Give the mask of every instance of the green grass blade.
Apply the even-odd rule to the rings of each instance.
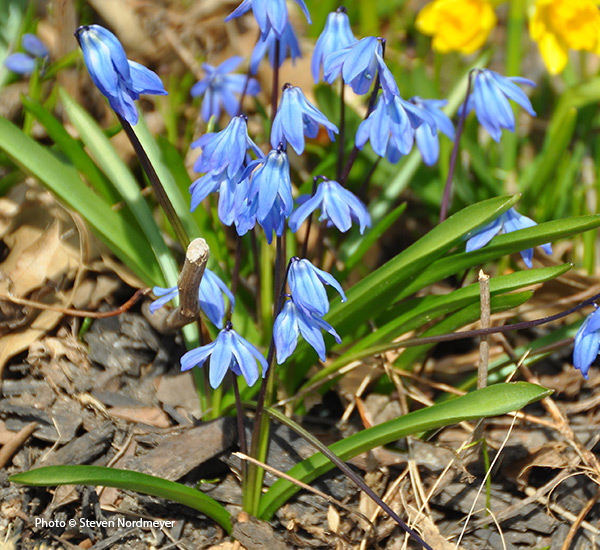
[[[458,253],[435,261],[427,269],[416,276],[394,299],[401,299],[410,295],[428,285],[471,267],[481,265],[494,259],[547,243],[552,243],[559,239],[567,238],[580,233],[594,229],[600,226],[600,215],[592,215],[568,218],[542,223],[532,227],[497,236],[487,245],[476,251]]]
[[[150,475],[133,471],[104,467],[85,465],[60,465],[44,467],[13,475],[8,478],[11,482],[35,486],[49,486],[70,484],[83,485],[98,485],[129,490],[165,499],[182,504],[199,511],[218,522],[229,534],[232,528],[229,514],[225,508],[212,498],[197,490],[185,485]]]
[[[465,421],[500,415],[520,409],[529,404],[550,395],[551,391],[540,386],[524,382],[498,384],[473,392],[450,401],[412,412],[404,416],[370,428],[331,445],[330,449],[344,461],[373,448],[390,443],[406,436]],[[288,481],[279,479],[261,498],[259,517],[264,520],[269,520],[276,511],[300,488]],[[334,467],[321,453],[316,453],[292,468],[287,474],[308,484]]]
[[[381,347],[386,342],[391,342],[403,334],[416,329],[438,317],[449,314],[459,309],[474,303],[479,303],[480,295],[479,283],[475,283],[441,296],[427,296],[412,303],[411,307],[406,303],[398,305],[397,309],[404,310],[401,314],[373,332],[362,338],[341,356],[319,371],[302,386],[301,391],[332,375],[343,367],[353,362],[382,353]],[[490,279],[490,292],[492,296],[517,290],[524,287],[549,281],[563,274],[572,268],[572,263],[563,265],[517,272]]]
[[[175,285],[178,277],[178,268],[162,236],[149,207],[142,196],[139,185],[102,130],[87,112],[74,100],[67,93],[63,88],[59,92],[67,115],[79,133],[82,140],[88,148],[98,164],[111,181],[129,207],[143,231],[154,254],[164,276],[164,281],[170,286]],[[163,284],[162,279],[155,284]]]
[[[326,320],[333,325],[341,335],[352,330],[367,319],[375,316],[390,305],[390,297],[399,292],[408,279],[415,276],[433,261],[462,240],[464,234],[476,228],[506,211],[518,200],[517,195],[490,199],[465,208],[434,228],[415,243],[352,287],[347,293],[348,303],[342,303],[338,300],[334,300]]]
[[[22,102],[25,108],[40,122],[61,152],[71,161],[74,166],[106,201],[110,205],[115,204],[121,200],[119,195],[91,158],[85,151],[82,145],[67,132],[62,123],[47,110],[44,106],[28,97],[22,96]]]
[[[36,177],[72,209],[78,211],[113,252],[141,278],[146,284],[151,285],[163,277],[143,235],[122,216],[112,210],[108,204],[85,185],[76,170],[72,166],[61,161],[48,150],[23,133],[20,129],[5,119],[0,117],[0,146],[14,162],[21,166],[26,172]]]

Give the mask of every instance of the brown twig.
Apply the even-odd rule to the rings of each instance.
[[[151,288],[146,288],[137,290],[132,297],[116,309],[106,312],[91,311],[60,307],[36,301],[4,294],[0,294],[0,301],[4,300],[15,304],[37,309],[44,310],[53,311],[76,317],[86,317],[99,319],[117,316],[127,311],[143,296],[150,294]]]
[[[200,307],[198,291],[209,256],[209,248],[205,240],[201,238],[196,238],[188,246],[184,263],[178,281],[179,296],[180,302],[179,306],[173,310],[160,317],[150,316],[149,320],[155,329],[162,333],[173,332],[194,321],[198,318]]]
[[[14,435],[11,440],[0,448],[0,468],[4,467],[10,459],[24,443],[32,434],[39,425],[35,422],[31,422]]]
[[[600,496],[600,493],[597,491],[595,495],[589,500],[577,516],[576,520],[572,524],[562,545],[561,550],[569,550],[572,542],[577,532],[583,521],[586,516],[594,506]]]

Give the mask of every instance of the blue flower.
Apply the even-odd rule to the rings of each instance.
[[[318,208],[322,209],[319,221],[327,220],[337,227],[342,233],[349,230],[354,218],[360,225],[360,233],[364,233],[365,228],[371,226],[371,219],[365,206],[355,195],[341,186],[338,182],[331,180],[324,180],[318,187],[313,197],[307,196],[299,197],[297,201],[303,203],[290,215],[289,225],[294,234],[310,214]]]
[[[408,154],[412,148],[414,141],[415,129],[423,124],[427,124],[430,131],[437,131],[435,120],[428,110],[421,109],[409,102],[404,100],[399,96],[394,96],[390,102],[386,102],[384,96],[380,96],[373,111],[359,126],[356,136],[356,146],[361,150],[368,139],[374,152],[381,157],[385,157],[388,150],[388,144],[402,155]]]
[[[219,387],[228,369],[231,368],[232,372],[238,376],[242,374],[248,385],[252,387],[259,377],[258,364],[261,365],[263,377],[268,369],[267,363],[261,352],[253,345],[237,333],[229,321],[226,328],[220,331],[215,341],[207,345],[196,348],[188,352],[181,357],[181,371],[189,370],[197,365],[201,367],[209,357],[211,358],[209,376],[210,385],[214,389]]]
[[[589,368],[599,354],[600,348],[600,310],[596,305],[596,310],[586,318],[576,334],[573,355],[573,364],[576,369],[580,370],[585,379],[588,379],[588,372]]]
[[[80,26],[75,34],[83,52],[84,59],[90,75],[94,83],[108,100],[111,107],[115,112],[132,125],[137,124],[138,114],[134,101],[138,99],[140,94],[167,95],[161,80],[155,73],[138,63],[128,60],[122,46],[115,35],[106,29],[98,25]]]
[[[286,4],[286,0],[244,0],[225,20],[226,22],[242,15],[251,9],[258,24],[261,31],[262,36],[266,37],[270,29],[273,28],[277,36],[281,37],[288,22],[288,13]],[[311,23],[310,16],[304,0],[294,0],[302,9],[309,23]]]
[[[320,74],[324,61],[327,56],[340,50],[357,42],[357,40],[353,34],[351,29],[349,20],[344,7],[339,7],[337,11],[329,14],[323,31],[317,41],[313,53],[311,64],[311,70],[315,83],[318,83]]]
[[[288,142],[299,156],[304,151],[305,143],[304,135],[313,138],[317,136],[320,124],[325,127],[331,140],[335,142],[334,133],[338,133],[337,127],[333,124],[307,100],[300,88],[285,84],[278,110],[274,120],[271,135],[271,146],[276,149],[280,143]]]
[[[235,94],[242,94],[246,87],[246,95],[255,96],[260,92],[260,86],[254,78],[250,78],[246,85],[248,76],[240,74],[227,74],[237,68],[244,58],[235,56],[215,67],[207,63],[203,63],[202,67],[206,74],[205,78],[196,83],[191,90],[192,97],[204,96],[201,109],[202,120],[208,121],[213,114],[218,119],[221,114],[221,109],[223,106],[230,117],[238,113],[239,101]]]
[[[247,131],[247,118],[243,115],[233,117],[225,129],[217,133],[207,133],[191,144],[192,148],[201,147],[203,151],[194,164],[194,171],[201,173],[210,172],[215,179],[226,171],[228,177],[233,178],[240,170],[245,160],[248,148],[252,149],[259,158],[264,156],[261,150],[250,138]]]
[[[313,313],[307,313],[290,299],[286,301],[274,324],[273,334],[276,350],[277,363],[282,364],[293,352],[296,348],[299,334],[313,347],[322,361],[326,360],[326,349],[321,329],[325,330],[335,338],[338,344],[341,343],[341,339],[333,327]]]
[[[386,103],[391,101],[392,97],[400,94],[393,76],[384,62],[382,45],[379,39],[374,37],[366,37],[359,41],[326,56],[323,63],[324,80],[331,84],[341,72],[344,82],[352,87],[354,92],[360,95],[367,94],[378,72],[380,78],[380,82]]]
[[[206,268],[199,287],[198,294],[201,308],[213,324],[219,328],[223,328],[223,318],[225,314],[225,305],[223,294],[228,297],[231,307],[232,312],[236,301],[233,295],[222,280],[212,271]],[[152,314],[167,303],[179,295],[179,290],[177,286],[167,288],[155,287],[152,289],[152,293],[159,298],[150,304],[149,309]]]
[[[10,55],[5,59],[4,64],[9,70],[18,74],[29,74],[34,71],[36,63],[36,58],[46,60],[49,56],[49,52],[47,48],[39,38],[33,34],[27,33],[22,36],[21,45],[30,55],[23,53],[15,53]]]
[[[503,128],[515,132],[515,120],[513,111],[508,101],[509,98],[514,101],[528,112],[532,116],[537,116],[527,95],[514,83],[523,84],[535,87],[535,83],[528,79],[520,77],[505,77],[493,71],[486,69],[478,69],[473,79],[473,87],[466,106],[467,114],[474,109],[480,123],[489,133],[494,141],[499,142]],[[459,110],[459,114],[463,111],[464,105]]]
[[[264,159],[250,163],[244,175],[253,170],[250,187],[248,193],[248,203],[249,207],[264,230],[269,244],[274,230],[277,237],[282,235],[286,220],[292,212],[293,207],[292,188],[290,176],[290,169],[288,157],[281,147],[270,151]]]
[[[274,31],[271,27],[266,37],[261,36],[252,53],[250,63],[250,69],[252,74],[256,74],[261,60],[267,51],[269,55],[269,61],[272,67],[275,68],[275,43],[278,38]],[[293,29],[292,25],[288,24],[279,38],[280,43],[279,48],[279,57],[277,66],[280,67],[288,56],[295,62],[295,59],[301,57],[301,53],[298,41]]]
[[[346,297],[341,286],[333,276],[326,272],[316,267],[308,259],[300,259],[295,257],[290,260],[288,279],[292,297],[296,305],[303,309],[307,314],[314,313],[320,317],[326,314],[329,310],[329,301],[325,290],[324,285],[331,285],[336,289],[342,298],[342,302],[346,302]]]
[[[475,235],[469,238],[466,244],[466,252],[477,250],[489,243],[494,236],[500,233],[509,233],[537,225],[534,221],[527,217],[519,214],[513,207],[495,220],[486,225],[477,231]],[[524,262],[530,269],[532,267],[533,249],[528,249],[520,252]],[[541,246],[546,254],[551,255],[552,249],[550,244],[545,244]]]
[[[438,129],[453,141],[455,136],[454,128],[449,118],[440,108],[447,104],[446,100],[423,99],[417,96],[409,100],[414,105],[428,112],[432,116]],[[424,162],[426,165],[431,166],[436,163],[439,156],[439,139],[437,133],[429,125],[421,124],[415,131],[416,142]]]

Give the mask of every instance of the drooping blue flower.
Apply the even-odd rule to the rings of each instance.
[[[336,11],[329,14],[323,31],[316,42],[311,62],[311,70],[315,83],[318,83],[321,69],[327,56],[351,45],[358,41],[353,34],[351,29],[349,20],[344,7],[340,7]]]
[[[584,378],[588,380],[588,372],[591,365],[595,360],[599,353],[600,349],[600,309],[596,307],[595,311],[588,316],[577,332],[575,339],[573,355],[573,364],[576,369],[580,370]]]
[[[223,294],[228,298],[230,303],[232,313],[235,303],[235,299],[233,295],[222,280],[212,271],[206,268],[203,275],[199,288],[198,293],[201,309],[207,316],[212,323],[219,328],[223,328],[223,318],[225,314],[225,304]],[[159,298],[150,304],[149,309],[152,314],[167,303],[179,295],[179,290],[177,286],[166,288],[155,286],[151,292]]]
[[[398,87],[393,76],[384,62],[382,45],[380,39],[373,37],[366,37],[359,41],[326,56],[323,63],[324,80],[331,84],[341,74],[345,83],[351,86],[354,92],[360,95],[366,94],[370,89],[378,73],[385,101],[390,102],[393,97],[399,95]]]
[[[267,51],[269,56],[269,61],[272,67],[275,68],[275,43],[278,37],[272,27],[266,37],[261,36],[252,53],[250,63],[250,67],[252,74],[256,74],[260,63]],[[301,53],[298,41],[291,24],[287,24],[279,39],[279,50],[278,67],[280,67],[288,56],[295,62],[295,59],[301,57]]]
[[[421,109],[425,110],[431,115],[435,122],[438,130],[454,141],[455,134],[451,119],[440,109],[447,104],[446,100],[425,99],[415,96],[408,101]],[[424,162],[426,165],[431,166],[436,163],[439,156],[439,137],[435,131],[429,126],[425,124],[421,124],[415,131],[416,142]]]
[[[426,124],[431,132],[436,132],[437,128],[434,117],[427,110],[421,109],[398,96],[394,96],[390,102],[386,102],[384,96],[379,96],[375,108],[365,120],[360,123],[355,140],[357,148],[362,149],[366,141],[370,141],[371,146],[377,155],[385,157],[388,152],[388,144],[402,155],[408,154],[412,148],[414,142],[415,130],[421,125]]]
[[[342,233],[349,230],[352,224],[352,220],[358,221],[362,235],[366,227],[370,227],[371,223],[370,215],[362,202],[351,192],[342,187],[338,182],[331,180],[324,180],[319,185],[314,195],[299,197],[297,202],[303,203],[290,215],[289,225],[294,234],[310,214],[318,208],[322,209],[319,221],[327,220],[337,227]]]
[[[477,250],[488,244],[495,235],[502,233],[509,233],[538,225],[534,221],[527,217],[519,214],[513,207],[499,217],[477,231],[476,234],[470,237],[467,242],[466,247],[467,252]],[[530,269],[532,267],[533,249],[528,249],[520,252],[524,262]],[[540,245],[546,254],[552,255],[552,248],[550,244]]]
[[[288,282],[290,287],[292,298],[297,306],[301,308],[307,313],[313,313],[320,317],[326,314],[329,310],[329,301],[325,290],[324,285],[330,285],[335,288],[342,298],[342,302],[346,302],[346,297],[341,286],[333,276],[315,266],[308,260],[295,257],[290,260],[290,264],[288,276]]]
[[[277,113],[273,122],[271,133],[271,144],[274,149],[281,143],[289,143],[299,156],[303,153],[305,145],[304,135],[311,138],[317,137],[320,125],[325,127],[331,140],[335,141],[334,133],[338,133],[337,127],[333,124],[317,109],[308,101],[299,87],[285,84]]]
[[[270,29],[273,28],[277,36],[281,37],[288,22],[288,14],[286,0],[244,0],[225,20],[226,22],[242,15],[251,9],[258,24],[261,31],[262,36],[266,37]],[[310,16],[304,0],[295,0],[304,13],[309,24],[311,23]]]
[[[35,57],[41,58],[45,58],[49,55],[49,51],[45,44],[34,34],[30,33],[25,33],[22,38],[21,43],[24,49],[30,54]]]
[[[247,131],[247,119],[243,114],[232,118],[227,127],[218,133],[209,133],[202,136],[191,144],[191,148],[202,147],[202,152],[194,165],[194,171],[202,173],[210,172],[215,179],[226,171],[228,177],[233,178],[240,170],[245,160],[249,148],[261,159],[264,155],[261,150],[250,138]]]
[[[132,125],[138,124],[138,114],[134,101],[138,99],[140,94],[167,95],[162,82],[156,74],[142,65],[133,61],[128,60],[122,46],[115,35],[106,29],[98,25],[80,26],[75,33],[77,39],[80,45],[88,71],[94,83],[108,100],[111,107],[115,112]]]
[[[235,56],[215,67],[207,63],[203,63],[202,67],[207,75],[192,87],[191,92],[192,97],[204,96],[201,109],[201,114],[204,121],[208,122],[212,115],[219,119],[222,106],[230,117],[238,114],[239,99],[235,96],[243,94],[246,87],[246,96],[256,96],[260,90],[260,86],[256,79],[240,74],[229,74],[237,68],[244,58]]]
[[[36,35],[29,33],[25,33],[21,40],[21,45],[28,54],[19,52],[10,55],[5,59],[4,64],[9,70],[18,74],[30,74],[35,70],[36,62],[36,58],[46,60],[49,55],[49,51],[42,41]]]
[[[256,347],[241,336],[233,328],[229,321],[226,328],[220,331],[215,341],[209,344],[194,349],[181,356],[181,370],[185,371],[197,366],[202,366],[209,357],[211,358],[209,374],[209,382],[213,389],[218,388],[223,380],[228,369],[231,368],[232,372],[238,376],[242,374],[248,385],[252,387],[259,377],[258,364],[261,364],[263,378],[268,368],[268,364],[261,352]]]
[[[515,132],[515,121],[514,114],[508,99],[512,100],[523,108],[532,116],[537,116],[528,97],[516,84],[524,84],[535,87],[535,83],[528,79],[520,77],[505,77],[488,69],[477,69],[472,82],[472,92],[469,96],[466,109],[468,114],[474,109],[479,122],[489,133],[494,141],[499,142],[503,128]],[[461,112],[464,105],[458,110]]]
[[[297,345],[299,334],[313,347],[322,361],[326,360],[326,349],[321,329],[325,330],[335,338],[338,344],[341,343],[341,339],[333,327],[313,313],[308,313],[294,303],[293,299],[289,299],[285,303],[274,324],[273,334],[276,350],[277,363],[281,364],[291,356]]]
[[[273,230],[277,236],[282,236],[286,220],[293,210],[293,203],[289,161],[286,153],[281,146],[276,149],[271,150],[264,159],[250,163],[244,175],[252,171],[251,182],[248,194],[248,203],[255,213],[256,218],[264,230],[269,244],[272,240]]]

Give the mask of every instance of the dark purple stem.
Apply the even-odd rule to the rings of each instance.
[[[468,83],[464,106],[460,115],[459,122],[457,129],[450,161],[448,174],[445,186],[441,208],[439,223],[441,223],[446,219],[449,208],[453,178],[455,170],[459,147],[460,139],[462,135],[466,118],[466,108],[471,91],[472,83],[473,69],[469,73]]]
[[[345,84],[342,77],[340,80],[341,85],[340,100],[340,106],[341,110],[340,115],[340,121],[338,151],[337,168],[336,177],[339,182],[342,175],[345,145]]]

